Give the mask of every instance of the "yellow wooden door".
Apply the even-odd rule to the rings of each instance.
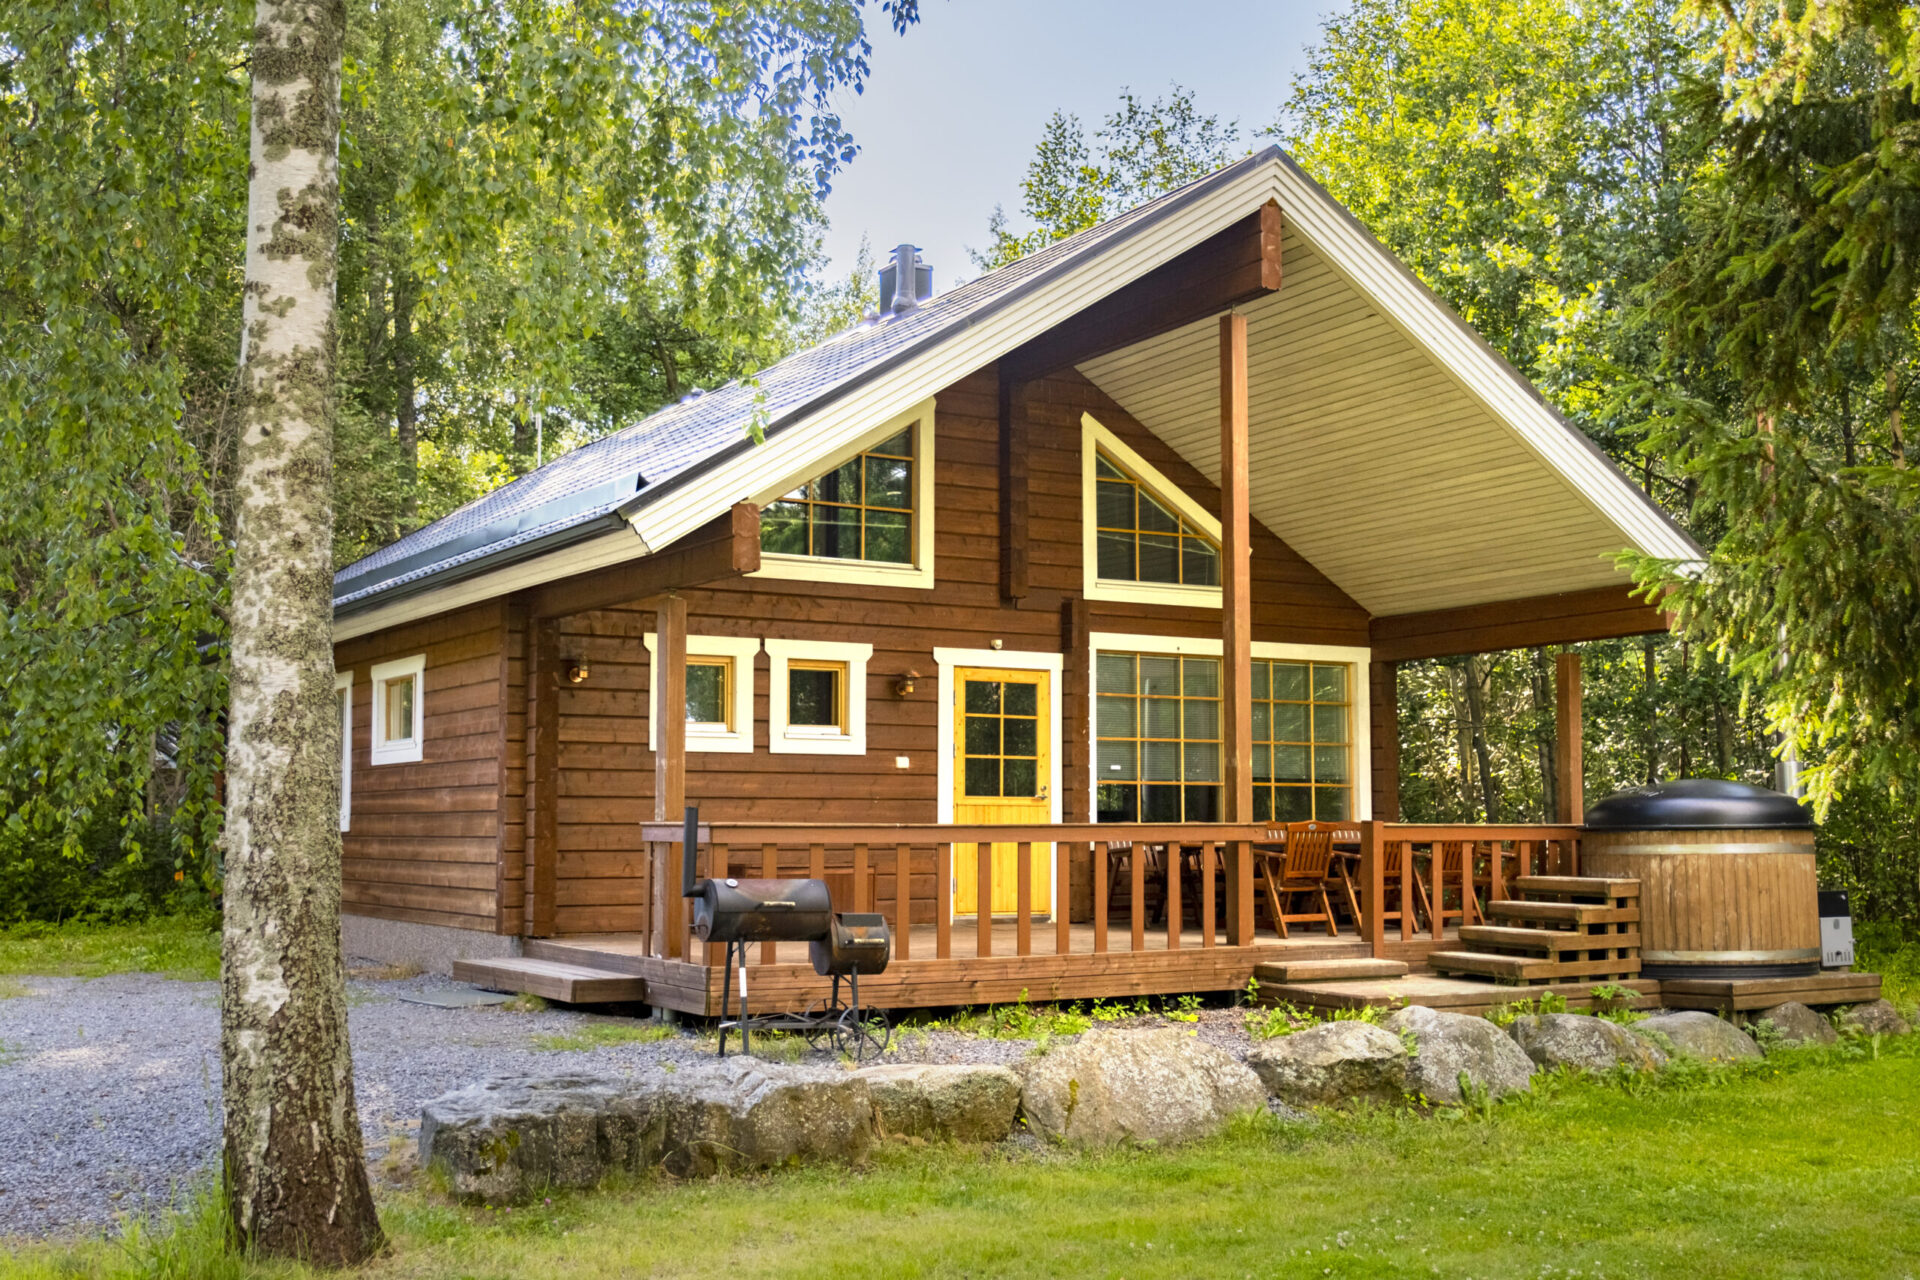
[[[1048,672],[986,668],[961,668],[954,673],[955,721],[954,821],[959,824],[1002,824],[1045,825],[1051,816],[1050,782],[1053,746]],[[1013,915],[1018,911],[1017,843],[993,845],[991,913]],[[977,859],[971,846],[954,850],[954,915],[977,915]],[[1050,912],[1053,845],[1034,843],[1031,854],[1031,911],[1038,918]]]

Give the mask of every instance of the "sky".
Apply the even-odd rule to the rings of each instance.
[[[1272,124],[1325,14],[1338,7],[1334,0],[1270,0],[1257,4],[1194,0],[921,0],[922,21],[904,36],[893,35],[876,5],[870,5],[871,75],[863,95],[843,94],[837,104],[861,154],[837,178],[827,202],[829,279],[838,280],[853,268],[862,234],[869,236],[877,265],[903,240],[920,246],[940,291],[977,274],[965,250],[986,247],[988,220],[996,204],[1004,205],[1017,232],[1028,228],[1019,211],[1019,183],[1048,116],[1057,109],[1078,115],[1089,132],[1117,104],[1123,86],[1150,100],[1176,82],[1196,92],[1200,110],[1240,121],[1243,138]]]

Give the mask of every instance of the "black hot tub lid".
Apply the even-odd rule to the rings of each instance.
[[[1652,785],[1625,789],[1603,798],[1586,811],[1585,829],[1597,831],[1646,830],[1754,829],[1763,828],[1810,829],[1815,826],[1811,810],[1793,797],[1745,783],[1716,779],[1679,779]]]

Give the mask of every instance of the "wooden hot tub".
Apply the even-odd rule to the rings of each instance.
[[[1810,812],[1794,798],[1746,784],[1710,779],[1686,779],[1614,793],[1589,809],[1581,845],[1582,875],[1637,878],[1641,883],[1642,977],[1732,979],[1796,976],[1819,972],[1820,948],[1814,830]]]

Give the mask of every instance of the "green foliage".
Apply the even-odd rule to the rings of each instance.
[[[1013,232],[1003,209],[996,207],[988,228],[991,242],[986,252],[969,251],[982,271],[1004,266],[1036,250],[1212,172],[1246,152],[1237,123],[1200,112],[1193,92],[1174,84],[1167,97],[1145,101],[1123,88],[1119,105],[1089,137],[1077,116],[1056,111],[1048,120],[1022,182],[1022,213],[1037,225],[1023,234]]]
[[[1535,998],[1508,1002],[1490,1009],[1485,1015],[1487,1019],[1503,1029],[1509,1027],[1521,1017],[1563,1013],[1568,1012],[1568,1003],[1563,995],[1549,991]]]
[[[96,821],[92,828],[81,833],[75,847],[69,847],[60,835],[22,836],[0,831],[0,926],[30,921],[105,923],[136,921],[173,911],[207,910],[213,903],[197,877],[190,877],[167,855],[173,839],[165,823],[142,824],[135,829],[142,852],[129,854],[124,846],[125,832],[115,821]]]
[[[606,1020],[590,1022],[564,1034],[536,1035],[531,1040],[536,1049],[559,1052],[591,1050],[612,1045],[662,1042],[678,1038],[678,1029],[668,1024],[629,1020]],[[760,1052],[762,1035],[756,1034],[754,1038],[756,1052]]]
[[[1881,923],[1861,923],[1856,920],[1856,971],[1879,973],[1883,981],[1883,997],[1896,1005],[1911,1021],[1920,1011],[1920,936],[1891,924]]]

